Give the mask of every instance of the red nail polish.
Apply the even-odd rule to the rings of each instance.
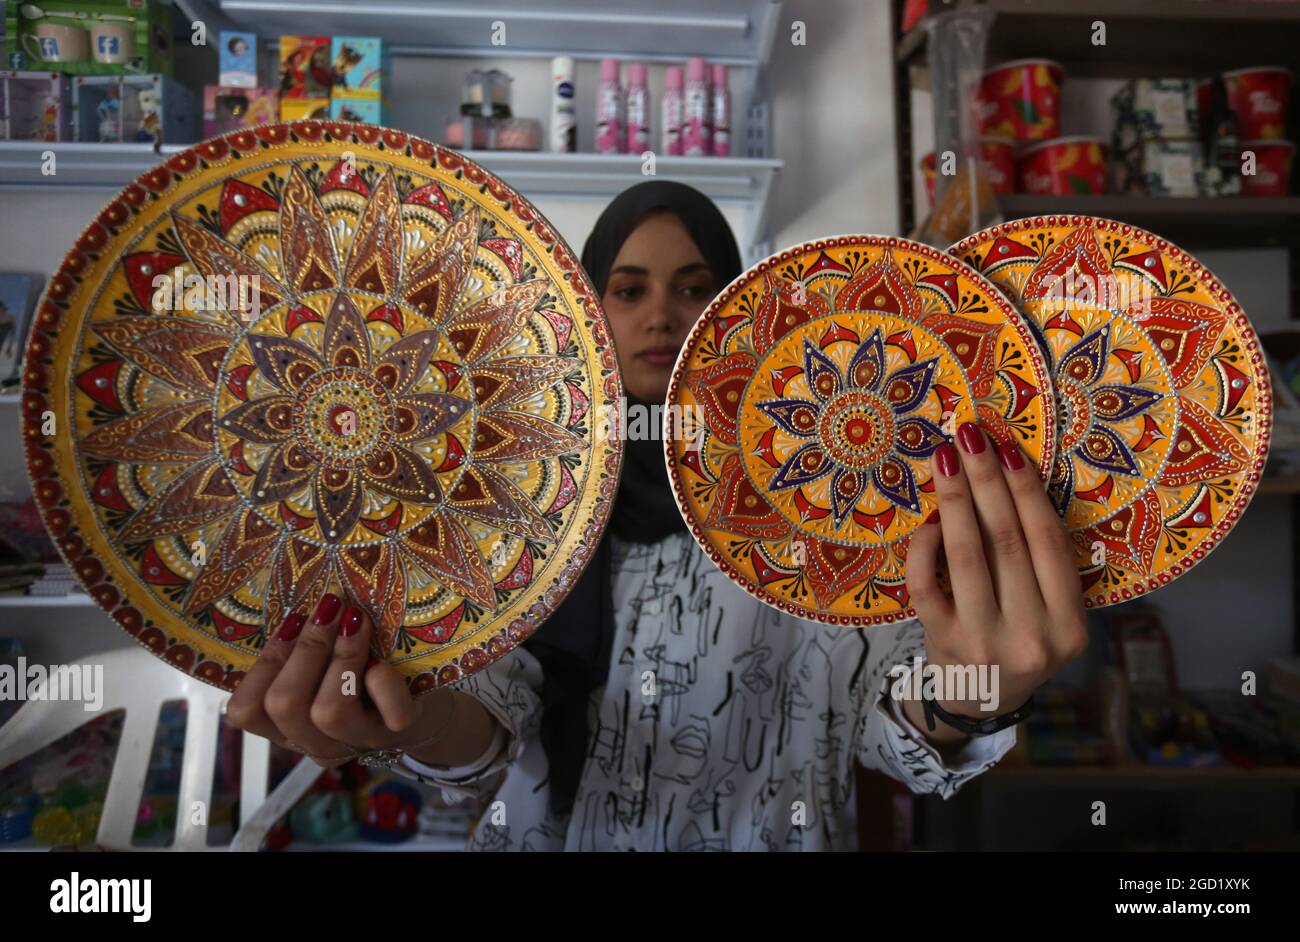
[[[1023,468],[1025,463],[1024,458],[1018,447],[1010,443],[1002,443],[999,447],[999,451],[1000,461],[1007,470],[1012,472],[1017,471]]]
[[[935,509],[928,515],[925,521],[927,525],[939,523],[940,517],[938,509]]]
[[[986,440],[983,432],[976,423],[966,422],[959,426],[957,436],[964,450],[969,454],[980,454],[985,450]]]
[[[353,636],[360,630],[363,620],[363,611],[355,605],[350,605],[344,610],[340,625],[340,636],[346,638]]]
[[[945,477],[951,477],[957,474],[959,469],[959,461],[956,449],[948,442],[944,442],[935,451],[935,460],[940,473]]]
[[[340,598],[330,593],[322,597],[315,610],[313,617],[313,624],[322,625],[332,621],[342,605]]]
[[[281,641],[292,641],[298,636],[305,621],[305,616],[296,612],[289,615],[285,618],[275,636],[275,639]]]

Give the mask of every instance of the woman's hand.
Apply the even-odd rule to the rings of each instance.
[[[995,445],[976,424],[964,423],[956,435],[961,451],[946,442],[932,456],[939,509],[911,538],[908,553],[907,584],[911,600],[924,626],[927,664],[939,668],[971,666],[994,680],[995,707],[982,709],[978,692],[968,690],[965,700],[950,699],[954,692],[940,687],[935,699],[947,712],[979,720],[1018,709],[1039,686],[1086,649],[1088,640],[1080,580],[1066,530],[1046,495],[1042,482],[1017,446]],[[939,723],[928,738],[948,744],[964,738],[961,733]],[[920,701],[907,699],[903,708],[916,727],[924,730]],[[945,564],[952,593],[945,591],[938,574]]]
[[[480,757],[491,741],[495,720],[475,699],[444,688],[418,698],[412,696],[403,677],[391,665],[370,656],[371,621],[364,610],[329,593],[321,598],[310,618],[294,612],[287,617],[229,701],[225,715],[233,725],[309,756],[323,766],[333,767],[374,749],[399,749],[431,764],[448,766],[466,764]]]

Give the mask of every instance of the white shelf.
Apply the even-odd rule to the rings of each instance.
[[[712,0],[706,5],[696,0],[539,0],[388,0],[362,3],[351,0],[180,0],[179,6],[192,17],[229,24],[266,36],[286,34],[377,35],[398,55],[451,55],[481,57],[548,57],[563,55],[589,59],[612,55],[649,62],[677,62],[692,56],[705,56],[711,61],[761,70],[768,56],[778,23],[780,0]],[[495,23],[504,24],[504,42],[494,43]]]
[[[95,604],[89,596],[83,593],[71,593],[64,596],[41,596],[19,595],[0,596],[0,608],[34,608],[57,607],[89,607]]]
[[[154,145],[62,142],[0,141],[0,189],[119,190],[169,156],[194,145],[164,145],[157,151]],[[55,173],[48,175],[42,173],[45,150],[55,154]]]
[[[12,141],[0,143],[0,189],[81,189],[115,191],[122,188],[168,156],[193,145],[165,145],[157,152],[151,145]],[[581,196],[608,200],[640,180],[647,179],[640,155],[494,151],[467,151],[466,155],[497,175],[529,199]],[[766,219],[766,207],[774,175],[783,165],[782,160],[744,157],[704,158],[657,156],[654,175],[690,184],[718,202],[750,206],[750,225],[742,246],[749,248],[760,242]],[[57,174],[46,176],[41,173],[43,151],[55,149]],[[0,393],[0,401],[17,401],[17,393]]]

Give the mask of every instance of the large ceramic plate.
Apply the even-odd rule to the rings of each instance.
[[[450,682],[483,666],[528,636],[566,594],[600,537],[617,481],[621,448],[593,418],[617,407],[621,390],[602,308],[570,250],[529,203],[495,177],[451,151],[392,130],[332,122],[267,125],[213,139],[171,158],[127,188],[102,211],[69,252],[42,301],[26,357],[23,404],[28,468],[47,526],[86,589],[139,642],[188,673],[233,689],[279,621],[328,590],[360,600],[374,617],[377,648],[420,689]]]
[[[903,239],[855,235],[820,240],[783,251],[744,273],[715,299],[696,324],[677,362],[668,396],[666,458],[679,506],[692,532],[710,558],[739,585],[768,604],[804,618],[845,625],[878,624],[913,616],[904,580],[907,541],[935,506],[929,456],[964,421],[976,419],[999,441],[1016,441],[1044,474],[1051,465],[1055,415],[1045,361],[1026,325],[1001,293],[972,269],[939,251]]]
[[[1260,344],[1239,304],[1208,270],[1172,244],[1145,231],[1110,220],[1073,216],[1017,220],[974,235],[949,249],[1001,287],[1018,304],[1050,358],[1060,414],[1057,456],[1048,489],[1072,534],[1088,606],[1107,605],[1138,597],[1187,571],[1225,537],[1247,505],[1266,463],[1271,423],[1271,386]]]

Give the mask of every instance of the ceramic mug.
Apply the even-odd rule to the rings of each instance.
[[[108,22],[96,22],[90,29],[92,54],[95,62],[106,64],[127,64],[134,55],[134,30],[132,24]]]
[[[45,62],[83,62],[89,57],[89,45],[87,31],[79,27],[53,23],[42,23],[35,27],[34,36],[31,32],[23,34],[22,39],[25,50],[36,59]]]

